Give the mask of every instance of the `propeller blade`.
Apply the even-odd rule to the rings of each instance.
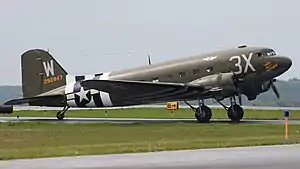
[[[242,98],[240,93],[238,93],[239,106],[240,105],[242,105]]]
[[[274,83],[272,81],[271,84],[270,84],[273,91],[278,99],[280,98],[280,95]]]
[[[242,82],[242,79],[239,79],[237,75],[233,72],[232,71],[233,75],[233,78],[234,84],[237,90],[238,99],[239,101],[239,105],[242,105],[242,100],[240,88],[239,84]]]

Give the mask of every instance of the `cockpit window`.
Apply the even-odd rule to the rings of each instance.
[[[257,53],[258,58],[259,57],[268,56],[272,56],[276,55],[275,51],[273,50],[269,51],[266,51]]]
[[[262,57],[263,55],[263,53],[257,53],[258,58],[259,57]]]
[[[276,55],[275,51],[272,51],[266,54],[270,55],[268,56],[272,56]]]

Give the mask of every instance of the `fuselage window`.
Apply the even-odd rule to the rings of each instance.
[[[85,76],[75,76],[75,80],[76,82],[81,81],[85,79]]]
[[[263,56],[263,54],[261,53],[257,53],[258,58],[259,57]]]
[[[179,72],[180,79],[181,77],[182,79],[185,75],[185,72]]]
[[[159,82],[159,79],[158,78],[154,78],[153,77],[152,82]]]
[[[205,70],[208,72],[212,72],[213,71],[213,67],[209,67]]]
[[[277,54],[273,51],[269,52],[268,51],[267,56],[273,56]]]
[[[199,74],[200,72],[200,70],[198,69],[194,69],[193,72],[194,76],[195,74]]]

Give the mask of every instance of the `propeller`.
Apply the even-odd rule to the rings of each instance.
[[[234,85],[237,90],[237,93],[239,104],[242,105],[242,99],[241,94],[242,96],[240,85],[243,81],[243,79],[239,77],[238,76],[238,75],[233,72],[232,71],[233,75],[233,81]],[[271,80],[268,87],[272,89],[277,98],[280,99],[280,95],[278,90],[274,83],[275,81],[276,83],[276,79],[272,79],[274,80]]]
[[[280,98],[280,95],[277,88],[276,87],[274,83],[276,80],[275,78],[274,80],[270,81],[270,86],[278,99]]]
[[[233,75],[233,78],[232,76],[234,84],[237,90],[238,97],[239,105],[242,105],[242,96],[240,95],[242,95],[240,87],[240,83],[244,82],[242,81],[244,80],[240,78],[233,72],[232,71]]]
[[[239,105],[242,105],[242,99],[240,90],[238,88],[238,97]]]

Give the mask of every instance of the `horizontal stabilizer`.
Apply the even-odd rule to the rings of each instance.
[[[10,100],[4,103],[4,105],[16,105],[25,104],[29,103],[29,104],[33,102],[45,102],[45,106],[46,105],[53,100],[62,100],[63,95],[47,95],[43,96],[39,96],[23,98],[15,99]]]
[[[0,105],[0,114],[9,114],[13,113],[13,106],[9,105]]]

